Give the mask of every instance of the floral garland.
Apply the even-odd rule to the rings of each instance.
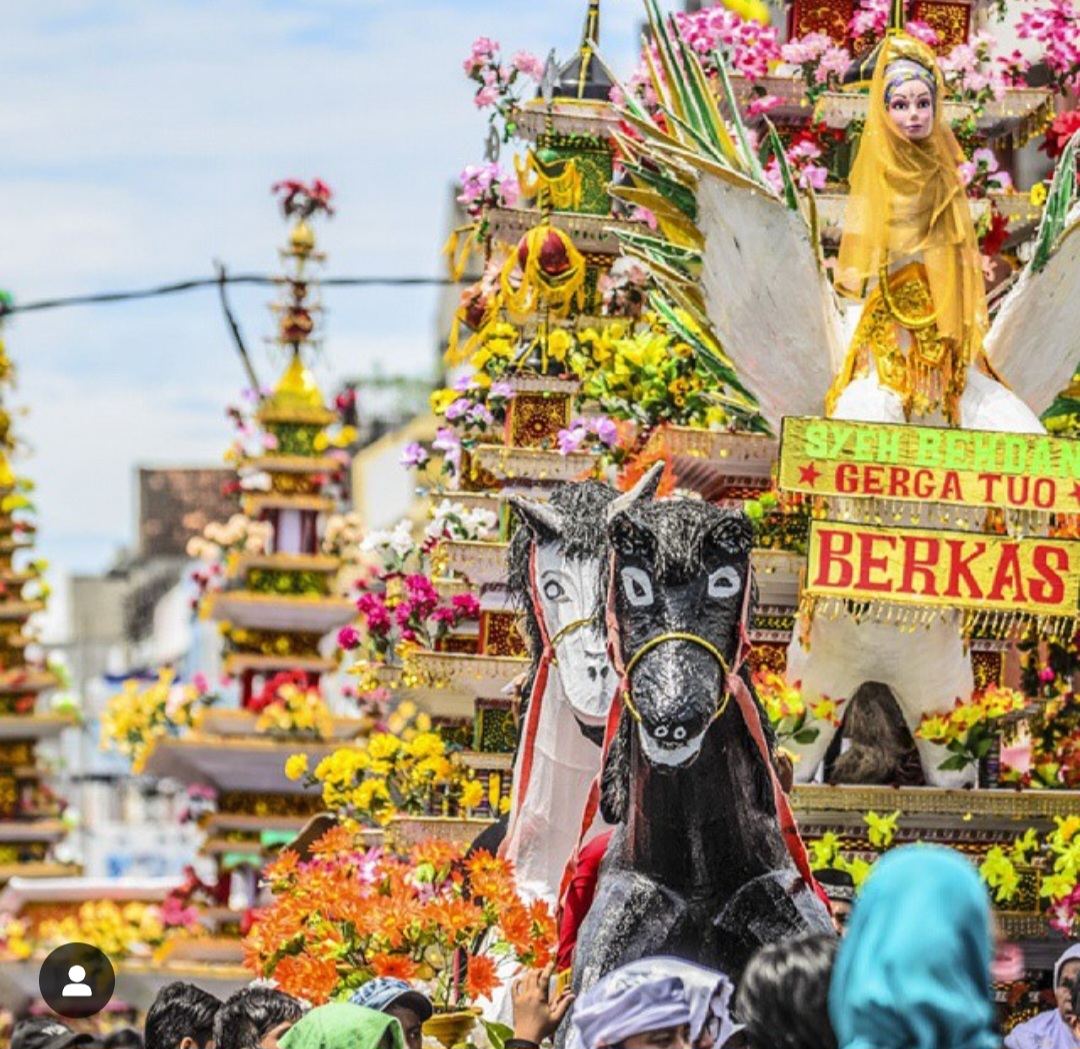
[[[391,976],[422,983],[437,1010],[460,1007],[492,994],[502,983],[496,962],[512,961],[524,966],[543,966],[549,961],[555,937],[554,917],[543,900],[525,904],[518,894],[511,864],[482,852],[465,860],[459,847],[435,841],[420,843],[401,856],[380,849],[364,851],[354,833],[337,827],[312,847],[312,860],[304,862],[288,850],[266,868],[265,882],[275,900],[258,914],[244,942],[245,964],[260,977],[273,979],[281,989],[317,1004],[345,996],[371,978]],[[469,951],[462,980],[452,961],[460,948]]]

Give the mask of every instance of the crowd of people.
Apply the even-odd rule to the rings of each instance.
[[[755,955],[735,988],[726,975],[671,957],[645,958],[612,971],[578,997],[554,990],[553,967],[521,973],[512,988],[513,1032],[501,1049],[539,1049],[558,1032],[567,1049],[1003,1049],[1080,1049],[1080,945],[1069,948],[1054,967],[1053,982],[1057,1006],[1001,1034],[990,989],[1003,964],[1015,966],[1015,957],[1000,943],[986,890],[970,862],[946,848],[916,846],[896,849],[878,863],[855,901],[841,938],[816,935],[766,946]],[[313,1008],[271,986],[255,983],[223,1001],[187,982],[164,986],[147,1014],[144,1032],[117,1032],[101,1043],[51,1018],[26,1020],[15,1029],[10,1049],[422,1049],[423,1023],[433,1015],[432,1003],[421,990],[400,979],[380,978],[361,986],[349,999]]]

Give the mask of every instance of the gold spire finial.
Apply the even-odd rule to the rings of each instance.
[[[892,0],[890,8],[890,14],[887,32],[892,35],[904,32],[906,24],[906,0]]]

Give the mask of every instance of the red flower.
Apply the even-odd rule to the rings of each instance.
[[[1059,157],[1072,137],[1080,128],[1080,110],[1075,109],[1060,114],[1056,117],[1047,131],[1041,147],[1053,160]]]

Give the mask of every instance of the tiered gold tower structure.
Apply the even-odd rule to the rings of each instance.
[[[225,588],[205,595],[203,613],[218,622],[224,642],[224,670],[239,682],[239,710],[206,709],[189,735],[159,741],[147,760],[146,773],[211,787],[217,792],[216,810],[203,818],[203,854],[214,858],[218,896],[202,913],[211,937],[178,943],[161,960],[173,972],[206,969],[222,979],[241,979],[240,926],[245,910],[256,903],[258,872],[266,858],[294,836],[322,808],[320,794],[285,776],[286,758],[304,752],[312,768],[341,742],[357,736],[366,725],[359,718],[333,717],[321,724],[278,729],[259,724],[265,689],[287,680],[303,690],[318,689],[322,677],[337,668],[328,634],[355,618],[355,603],[337,592],[341,559],[321,552],[326,517],[340,508],[332,478],[344,467],[327,454],[327,429],[336,421],[302,356],[315,337],[315,267],[323,262],[306,214],[294,221],[283,257],[290,271],[282,280],[276,340],[287,360],[276,386],[260,401],[255,416],[261,430],[260,452],[237,463],[247,518],[270,525],[271,538],[262,554],[242,554],[227,561]]]

